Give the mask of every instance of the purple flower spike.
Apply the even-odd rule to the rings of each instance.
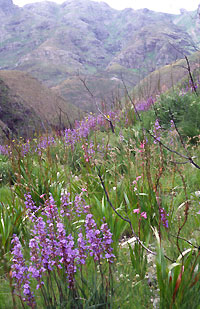
[[[78,248],[79,252],[78,259],[79,263],[83,265],[84,264],[85,264],[86,259],[88,255],[88,247],[86,242],[84,238],[83,239],[83,235],[81,231],[78,235]]]
[[[161,127],[157,118],[154,125],[154,129],[153,131],[155,139],[154,140],[154,144],[157,144],[160,140]]]
[[[78,253],[79,253],[78,249],[74,249],[74,241],[72,236],[70,234],[67,238],[64,226],[61,222],[57,223],[58,235],[59,245],[59,249],[58,253],[60,257],[60,262],[61,266],[64,265],[67,275],[69,284],[69,288],[73,288],[74,286],[74,275],[76,271],[76,268],[75,261],[78,257]]]
[[[15,235],[13,235],[13,238],[11,242],[13,244],[13,248],[11,252],[12,256],[12,267],[11,265],[12,273],[12,278],[16,279],[15,288],[21,295],[21,290],[23,290],[23,292],[24,296],[23,301],[27,302],[28,305],[33,308],[35,306],[35,302],[33,293],[31,292],[30,283],[29,279],[28,268],[25,264],[25,260],[24,260],[21,248],[21,244],[18,237]]]
[[[94,257],[94,261],[100,261],[101,258],[107,258],[110,264],[111,263],[113,262],[114,255],[112,253],[111,242],[112,244],[112,235],[106,223],[102,224],[101,228],[99,231],[93,218],[92,214],[88,214],[85,221],[86,235],[87,241],[88,239],[90,255]]]
[[[103,223],[100,229],[103,235],[102,242],[102,248],[104,252],[105,256],[109,263],[113,263],[115,256],[112,252],[113,250],[112,246],[111,248],[112,240],[112,234],[109,229],[107,223]]]
[[[32,213],[36,211],[37,210],[37,206],[35,204],[32,199],[32,197],[30,193],[26,194],[24,194],[25,200],[25,204],[27,209]]]
[[[164,227],[167,228],[169,227],[168,222],[167,216],[169,216],[166,212],[164,208],[160,208],[160,212],[161,220],[162,222]]]

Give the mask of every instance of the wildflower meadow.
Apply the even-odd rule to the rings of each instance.
[[[199,235],[200,217],[200,161],[199,156],[200,130],[200,98],[197,84],[195,93],[189,84],[165,94],[135,104],[134,100],[125,105],[118,102],[112,111],[102,111],[99,115],[89,114],[83,119],[75,123],[73,128],[57,132],[50,132],[25,141],[21,138],[8,140],[0,146],[0,256],[1,260],[0,279],[0,308],[170,308],[200,308],[200,239]]]

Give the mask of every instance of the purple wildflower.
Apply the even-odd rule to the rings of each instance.
[[[35,307],[35,302],[33,293],[31,292],[30,283],[29,279],[28,268],[25,264],[25,261],[23,257],[22,251],[21,244],[18,237],[15,235],[13,235],[13,238],[11,242],[13,244],[13,248],[11,252],[13,258],[12,259],[12,267],[11,265],[12,273],[12,278],[16,279],[15,287],[21,295],[21,290],[23,290],[23,292],[24,296],[23,301],[27,302],[28,305],[33,308]]]
[[[95,261],[100,261],[102,254],[101,246],[100,232],[97,228],[96,224],[91,213],[86,216],[85,224],[86,234],[87,241],[88,239],[90,255],[93,256]]]
[[[30,141],[28,140],[23,144],[22,145],[21,149],[22,153],[22,156],[26,156],[26,153],[27,155],[30,151]]]
[[[7,156],[11,155],[12,154],[12,150],[11,150],[10,146],[6,145],[7,146],[0,145],[0,154]]]
[[[106,223],[102,224],[102,225],[99,231],[93,218],[92,214],[88,214],[86,217],[85,223],[86,233],[86,237],[88,241],[89,245],[89,249],[90,255],[94,257],[94,261],[100,261],[101,258],[105,258],[108,259],[109,263],[113,262],[114,255],[112,253],[111,242],[112,244],[112,235]]]
[[[60,258],[60,264],[65,266],[66,271],[67,275],[69,284],[69,288],[73,288],[74,286],[74,275],[76,271],[75,259],[79,257],[78,256],[79,250],[74,248],[74,242],[73,238],[71,234],[66,237],[66,234],[64,226],[60,221],[58,224],[57,222],[58,235],[59,247],[59,251],[58,251]]]
[[[81,214],[87,214],[90,208],[90,206],[85,204],[85,202],[81,195],[76,195],[73,201],[70,200],[70,194],[68,193],[64,193],[66,194],[62,194],[61,199],[61,214],[62,216],[66,216],[70,219],[71,219],[75,216],[73,215],[77,215],[80,217]]]
[[[154,125],[154,130],[153,131],[155,140],[154,138],[154,144],[157,144],[160,140],[160,133],[161,127],[157,118]]]
[[[107,223],[103,223],[100,229],[103,235],[103,237],[101,242],[102,250],[103,248],[105,258],[107,259],[109,263],[113,263],[115,255],[112,253],[113,249],[111,246],[112,242],[112,234],[109,229]]]
[[[78,257],[78,262],[83,265],[83,263],[84,265],[87,257],[88,251],[88,247],[86,241],[83,237],[83,235],[81,231],[78,235],[78,241],[77,239],[78,244],[78,248],[79,252]]]
[[[167,216],[169,216],[166,212],[164,208],[160,208],[160,212],[161,220],[162,222],[164,227],[167,228],[168,228],[168,221]]]
[[[25,203],[27,210],[29,210],[30,213],[32,213],[36,211],[38,209],[34,202],[33,203],[32,197],[30,193],[26,194],[24,194],[25,199]]]
[[[43,266],[43,259],[41,255],[41,249],[38,244],[39,240],[37,237],[34,238],[29,241],[30,254],[31,260],[31,262],[28,270],[30,274],[31,273],[33,278],[35,278],[38,282],[37,289],[41,287],[45,283],[40,279],[42,279],[42,275],[45,271],[46,270]]]
[[[62,193],[61,198],[61,209],[60,214],[63,216],[65,216],[69,218],[71,217],[71,210],[72,206],[71,208],[72,202],[70,200],[70,193],[66,192],[68,193]]]
[[[156,100],[155,98],[151,97],[143,101],[140,101],[138,102],[136,107],[138,112],[141,111],[146,111],[150,109],[153,104],[154,106],[154,104]]]

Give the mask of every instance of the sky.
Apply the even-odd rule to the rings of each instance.
[[[179,12],[180,8],[183,8],[189,11],[191,11],[197,9],[198,5],[200,4],[200,0],[146,0],[105,0],[103,1],[107,3],[112,7],[119,10],[126,8],[140,9],[141,8],[147,8],[151,10],[169,13],[176,14],[180,13]],[[43,0],[13,0],[13,3],[19,6],[22,6],[29,3],[37,2],[41,2]],[[50,0],[53,2],[62,3],[65,1],[63,0]],[[96,0],[97,2],[101,2],[101,0]]]

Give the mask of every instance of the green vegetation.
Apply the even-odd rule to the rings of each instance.
[[[34,307],[43,308],[176,308],[198,308],[200,304],[199,246],[200,200],[199,182],[200,178],[199,139],[199,96],[191,91],[191,86],[161,95],[147,112],[140,111],[139,117],[131,103],[122,108],[98,116],[90,115],[81,122],[77,123],[73,130],[69,129],[60,134],[44,135],[29,141],[12,141],[7,145],[1,146],[0,167],[0,255],[1,260],[0,279],[1,290],[0,299],[1,306],[8,308]],[[110,120],[115,129],[111,131]]]
[[[199,51],[188,57],[191,67],[185,67],[185,59],[178,60],[170,65],[162,66],[196,50],[193,43],[199,45],[199,35],[194,28],[196,21],[191,19],[194,13],[184,14],[178,17],[146,10],[135,11],[131,10],[116,11],[104,5],[86,0],[66,3],[61,6],[48,2],[33,4],[23,10],[14,10],[5,18],[2,14],[3,36],[0,67],[16,68],[33,73],[67,100],[62,99],[29,75],[18,71],[0,71],[0,85],[1,133],[7,136],[7,143],[0,145],[0,308],[7,308],[131,308],[200,308],[200,240],[199,235],[200,213],[200,148],[200,126]],[[187,80],[176,86],[190,68],[195,74],[195,89]],[[81,113],[74,105],[87,112],[87,117],[80,121]],[[138,83],[146,76],[129,96],[128,90]],[[99,115],[91,114],[98,108],[103,112]],[[22,137],[15,140],[11,137],[12,133]],[[121,103],[120,96],[126,92],[126,96]],[[35,126],[39,132],[33,137]]]

